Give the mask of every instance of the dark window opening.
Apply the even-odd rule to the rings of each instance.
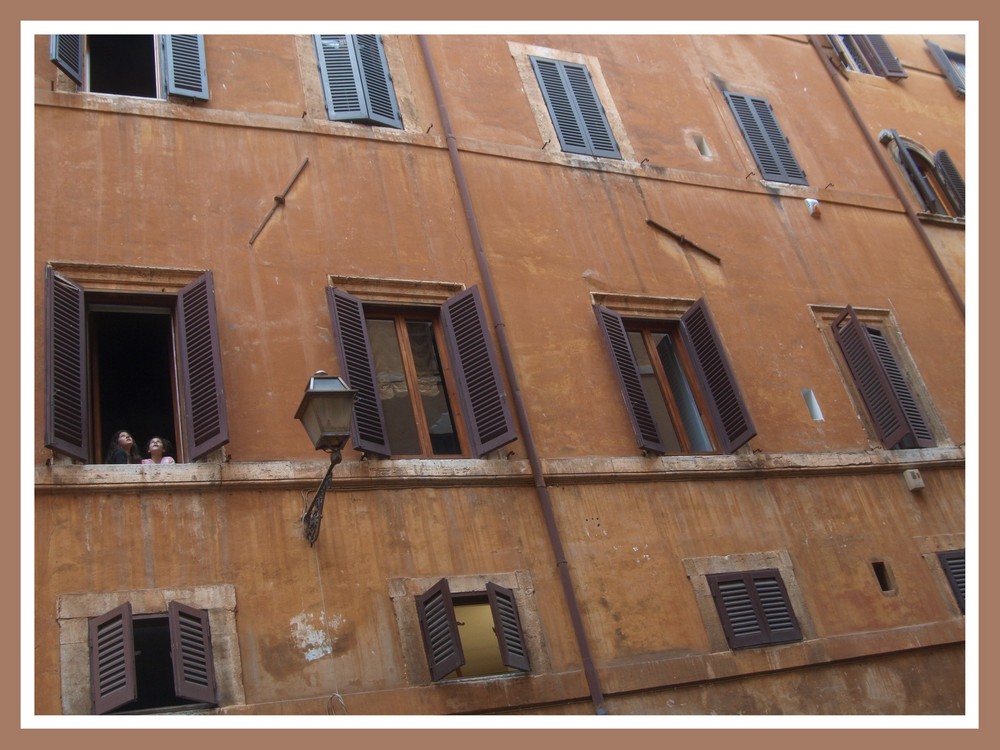
[[[151,35],[87,35],[89,91],[93,92],[152,98],[156,98],[158,94],[155,37]]]
[[[896,590],[895,583],[888,565],[882,561],[873,561],[872,568],[881,589],[885,593],[890,593]]]
[[[200,701],[188,700],[177,696],[174,687],[173,666],[170,649],[170,633],[167,615],[151,615],[147,616],[133,616],[133,637],[135,661],[136,699],[109,713],[144,713],[154,710],[201,704]]]

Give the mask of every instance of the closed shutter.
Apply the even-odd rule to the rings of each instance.
[[[935,154],[935,166],[938,177],[954,206],[957,216],[964,217],[965,213],[965,188],[964,181],[955,164],[946,151],[942,149]]]
[[[532,64],[563,151],[567,152],[620,159],[620,152],[586,66],[562,61],[531,57]]]
[[[337,121],[365,122],[399,128],[403,127],[381,38],[379,35],[357,35],[336,34],[314,36],[327,111],[329,119]]]
[[[965,614],[965,549],[937,553],[939,559],[961,611]]]
[[[929,40],[925,40],[932,57],[948,79],[956,94],[963,97],[965,96],[965,82],[964,75],[957,69],[955,64],[945,51],[945,50],[935,43]]]
[[[442,307],[442,322],[464,414],[468,423],[474,455],[481,456],[516,439],[512,419],[498,365],[491,341],[480,295],[477,286],[448,299]]]
[[[221,353],[215,304],[213,273],[207,272],[178,292],[177,304],[180,359],[185,416],[185,443],[189,460],[195,460],[230,441],[223,383]]]
[[[117,608],[89,621],[91,691],[94,714],[104,714],[137,699],[137,688],[131,603],[127,602]]]
[[[794,184],[807,185],[805,173],[798,164],[784,135],[773,114],[772,107],[765,98],[725,91],[724,94],[734,114],[761,172],[762,179]]]
[[[168,618],[170,637],[170,650],[173,669],[175,693],[179,698],[216,704],[214,665],[208,612],[185,605],[171,600],[168,610]]]
[[[391,456],[386,426],[378,390],[373,358],[361,301],[349,294],[338,289],[326,287],[327,300],[340,363],[345,368],[344,379],[348,386],[357,391],[354,403],[351,434],[355,449],[385,457]]]
[[[594,309],[597,320],[612,359],[627,410],[641,448],[658,453],[666,453],[666,448],[660,437],[648,402],[643,389],[640,372],[629,342],[622,318],[619,314],[599,304],[595,304]]]
[[[463,665],[465,661],[449,587],[446,579],[442,579],[416,599],[418,617],[432,680],[439,680]]]
[[[900,62],[893,53],[884,36],[880,35],[858,35],[854,38],[869,64],[874,74],[893,80],[900,80],[908,77]]]
[[[523,671],[530,671],[530,665],[515,598],[511,590],[490,582],[485,585],[494,621],[494,630],[499,644],[502,662],[506,666]]]
[[[870,415],[879,438],[885,447],[893,448],[905,440],[904,445],[912,443],[919,447],[933,447],[933,437],[885,337],[879,329],[862,325],[852,307],[848,306],[834,322],[831,327],[866,408]]]
[[[894,129],[889,131],[897,147],[898,158],[906,173],[912,186],[917,192],[926,211],[942,215],[947,213],[941,205],[933,189],[917,165],[907,146],[899,136],[897,131]]]
[[[209,96],[203,34],[173,34],[163,36],[161,40],[162,45],[167,94],[199,100],[208,100]]]
[[[57,450],[84,462],[89,461],[90,443],[88,397],[88,371],[86,359],[86,340],[84,294],[83,289],[51,268],[46,266],[44,279],[45,299],[45,428],[44,443],[46,447]]]
[[[691,355],[699,382],[708,402],[709,412],[723,451],[731,452],[743,445],[756,435],[756,430],[739,388],[734,374],[711,316],[706,302],[702,299],[696,302],[681,318],[681,332],[687,348]]]
[[[780,575],[776,569],[763,570],[709,575],[708,580],[729,645],[732,649],[801,640],[802,636]]]
[[[62,34],[50,36],[50,60],[61,70],[65,73],[78,85],[82,85],[83,81],[84,36],[79,34]]]

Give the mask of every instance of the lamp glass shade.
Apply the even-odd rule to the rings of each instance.
[[[316,374],[310,379],[295,417],[299,419],[317,450],[335,450],[341,448],[350,434],[353,405],[356,392],[348,387],[340,377]]]

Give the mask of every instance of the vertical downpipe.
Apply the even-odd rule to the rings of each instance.
[[[436,99],[439,114],[445,134],[450,158],[485,290],[485,296],[494,324],[503,364],[512,395],[535,485],[570,615],[592,700],[597,714],[607,714],[604,697],[592,659],[578,604],[575,595],[542,466],[534,442],[500,312],[489,264],[484,251],[477,221],[438,79],[425,36],[419,35],[419,41]]]

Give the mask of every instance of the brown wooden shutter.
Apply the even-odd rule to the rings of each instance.
[[[178,292],[177,303],[180,360],[184,401],[185,423],[184,437],[189,460],[194,460],[229,442],[228,424],[223,383],[221,353],[215,304],[213,273],[207,272]]]
[[[912,185],[918,194],[925,210],[932,213],[941,214],[947,213],[941,205],[932,187],[928,184],[926,176],[920,170],[906,145],[899,136],[897,131],[894,129],[889,131],[897,147],[898,158]]]
[[[171,657],[173,668],[175,694],[180,698],[213,704],[217,702],[212,646],[208,612],[185,605],[171,600],[168,609]]]
[[[361,300],[341,290],[327,287],[326,295],[340,363],[345,369],[343,378],[351,388],[357,391],[352,418],[352,440],[355,449],[383,457],[390,457],[391,451],[381,401],[378,394],[376,373]]]
[[[491,341],[480,295],[477,287],[473,287],[446,301],[442,307],[442,321],[445,337],[453,365],[463,413],[467,421],[474,455],[481,456],[517,438],[500,372]]]
[[[131,604],[127,602],[121,606],[102,615],[91,619],[89,623],[91,690],[94,714],[105,714],[137,699],[137,690]]]
[[[708,403],[709,412],[723,451],[731,452],[743,445],[756,435],[756,429],[737,384],[736,379],[705,301],[701,298],[681,318],[682,336],[692,359],[699,382]]]
[[[760,570],[709,575],[707,579],[714,598],[729,645],[733,649],[800,640],[802,636],[779,572],[775,569]]]
[[[938,557],[962,613],[965,614],[965,549],[938,552]]]
[[[727,100],[764,179],[792,184],[807,185],[806,175],[795,158],[787,139],[774,116],[772,108],[766,98],[727,91],[723,91],[724,95]]]
[[[899,80],[908,77],[900,62],[893,53],[884,36],[880,35],[856,35],[854,38],[869,64],[875,74],[891,80]]]
[[[595,304],[594,309],[598,323],[611,357],[628,413],[641,448],[658,453],[666,453],[666,448],[660,437],[641,382],[641,377],[635,357],[630,345],[622,317],[617,313],[599,304]]]
[[[432,680],[437,681],[454,671],[465,663],[453,604],[447,580],[442,578],[438,583],[416,598],[416,606]]]
[[[942,149],[935,154],[935,166],[937,175],[954,207],[957,216],[964,217],[965,213],[965,187],[964,180],[956,166],[946,151]]]
[[[488,581],[486,589],[494,621],[494,630],[498,641],[503,665],[523,671],[530,671],[530,665],[516,602],[513,591]]]
[[[88,371],[86,355],[86,337],[84,295],[83,288],[46,266],[44,279],[45,309],[45,379],[44,386],[45,424],[44,445],[85,462],[90,459],[90,433],[88,399]]]

